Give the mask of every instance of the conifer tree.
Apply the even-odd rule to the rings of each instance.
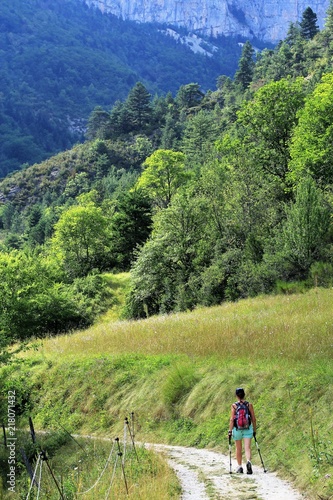
[[[303,13],[301,23],[300,21],[301,35],[304,39],[309,40],[313,38],[319,32],[319,28],[317,24],[317,16],[310,7],[307,7]]]
[[[151,96],[145,86],[141,82],[137,82],[134,86],[129,93],[126,103],[126,107],[129,114],[130,121],[133,129],[137,131],[141,131],[146,127],[149,122],[152,115],[152,110],[150,102]]]
[[[241,57],[239,61],[239,67],[235,74],[235,82],[241,85],[244,90],[249,86],[252,80],[253,76],[255,63],[254,60],[254,50],[250,42],[248,41],[244,44]]]
[[[325,30],[329,32],[332,36],[333,34],[333,0],[330,0],[329,8],[328,8],[327,12],[327,16],[325,20]]]

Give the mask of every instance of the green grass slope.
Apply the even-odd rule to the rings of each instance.
[[[36,428],[59,429],[60,424],[70,431],[110,436],[122,429],[124,417],[134,411],[138,428],[137,439],[216,448],[228,451],[227,435],[230,405],[234,400],[235,387],[244,386],[249,400],[254,404],[258,422],[258,438],[266,467],[293,481],[295,486],[306,492],[306,498],[331,499],[333,494],[333,446],[332,441],[333,413],[333,329],[332,312],[333,290],[313,289],[305,294],[256,298],[182,314],[154,317],[137,322],[103,321],[88,330],[43,341],[38,350],[28,355],[27,361],[18,368],[8,367],[2,371],[2,384],[5,392],[12,387],[16,388],[18,404],[23,412],[22,423],[27,422],[27,415],[32,415]],[[254,463],[261,464],[254,449]]]

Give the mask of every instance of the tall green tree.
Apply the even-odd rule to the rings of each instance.
[[[59,220],[55,225],[55,232],[52,240],[54,249],[59,253],[63,260],[65,268],[70,277],[84,276],[94,269],[106,269],[110,264],[109,258],[110,248],[110,236],[108,228],[108,220],[101,208],[95,205],[93,200],[83,205],[74,206],[63,212]]]
[[[164,210],[159,211],[155,216],[152,236],[143,247],[131,271],[132,291],[128,299],[128,314],[132,317],[144,317],[146,313],[153,314],[175,310],[185,310],[194,306],[196,302],[197,286],[195,278],[197,268],[204,253],[203,249],[209,239],[209,232],[206,232],[207,222],[207,203],[201,198],[197,198],[190,193],[183,193],[175,196],[171,204]]]
[[[239,113],[237,122],[243,147],[248,148],[248,154],[253,157],[255,162],[266,172],[283,181],[288,170],[289,154],[289,147],[293,130],[297,123],[297,113],[302,106],[304,101],[303,79],[291,80],[283,79],[277,82],[272,82],[259,89],[255,94],[253,100],[245,104]]]
[[[134,87],[130,91],[126,101],[126,108],[129,115],[130,123],[134,131],[139,131],[144,132],[149,123],[152,119],[151,95],[146,88],[141,82],[137,82]]]
[[[216,121],[213,117],[213,114],[201,109],[198,113],[190,117],[186,123],[184,133],[182,144],[182,149],[186,155],[188,165],[199,173],[201,167],[207,160],[213,148],[214,143],[217,138],[218,132],[218,126]]]
[[[301,34],[304,39],[309,40],[313,38],[319,31],[319,27],[317,23],[318,21],[317,16],[310,7],[307,7],[304,12],[303,11],[302,18],[300,24]]]
[[[145,243],[148,238],[151,231],[152,224],[151,203],[147,196],[140,190],[131,190],[120,195],[116,202],[115,212],[110,221],[111,244],[112,252],[117,267],[123,270],[128,270],[134,259],[135,253],[138,247]]]
[[[241,86],[244,90],[247,89],[252,81],[254,70],[255,65],[254,58],[255,52],[250,42],[246,41],[244,45],[242,50],[242,54],[240,59],[238,69],[235,74],[235,82]]]
[[[331,38],[333,38],[333,0],[330,0],[328,9],[327,10],[327,15],[325,21],[325,30],[329,32],[331,34]]]
[[[63,275],[58,262],[52,258],[34,253],[30,254],[20,251],[12,251],[11,253],[0,253],[0,277],[1,281],[0,294],[0,345],[4,348],[9,344],[26,339],[32,336],[38,337],[49,333],[67,330],[75,325],[84,324],[83,318],[85,314],[82,310],[77,297],[69,285],[61,283]],[[6,361],[7,355],[3,351],[0,355],[0,361]]]
[[[321,192],[312,178],[308,176],[301,180],[297,188],[295,202],[288,207],[286,221],[283,227],[283,233],[284,251],[287,258],[291,264],[293,271],[297,277],[306,278],[310,268],[314,262],[322,257],[324,248],[328,241],[330,221],[330,213]]]

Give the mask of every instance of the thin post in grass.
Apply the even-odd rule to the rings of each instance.
[[[48,460],[48,458],[45,451],[43,449],[41,452],[41,457],[42,459],[46,464],[48,468],[52,478],[57,488],[60,495],[60,499],[65,500],[65,498],[56,479],[50,466]]]
[[[125,425],[127,425],[131,439],[133,447],[137,460],[139,461],[138,455],[136,449],[134,439],[134,434],[133,436],[132,432],[127,416],[125,419]]]
[[[132,436],[134,442],[135,434],[135,426],[134,413],[132,410],[131,415],[131,422]]]
[[[127,438],[127,430],[126,419],[125,417],[124,424],[124,430],[123,447],[123,453],[122,462],[125,463],[126,450]]]
[[[128,488],[126,476],[125,471],[125,467],[123,461],[121,460],[121,463],[123,475],[126,491],[127,495],[128,493]],[[118,450],[118,455],[120,458],[122,457],[122,453],[120,447],[119,439],[118,437],[114,440],[117,442]]]
[[[38,488],[38,484],[36,480],[34,479],[33,474],[32,468],[30,463],[23,448],[20,448],[20,451],[26,468],[31,481],[34,481],[35,484]]]
[[[36,437],[34,428],[32,419],[33,418],[29,417],[29,421],[30,433],[32,440],[33,444],[37,443],[36,442]]]

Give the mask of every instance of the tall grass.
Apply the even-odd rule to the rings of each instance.
[[[271,296],[245,300],[216,307],[198,309],[192,312],[153,317],[146,320],[103,323],[81,332],[49,339],[44,341],[40,351],[45,357],[62,356],[76,357],[110,353],[173,354],[185,354],[189,356],[209,357],[214,356],[226,359],[240,358],[249,360],[266,359],[275,359],[301,361],[317,359],[332,359],[333,355],[333,290],[323,289],[314,289],[305,294],[284,296]]]

